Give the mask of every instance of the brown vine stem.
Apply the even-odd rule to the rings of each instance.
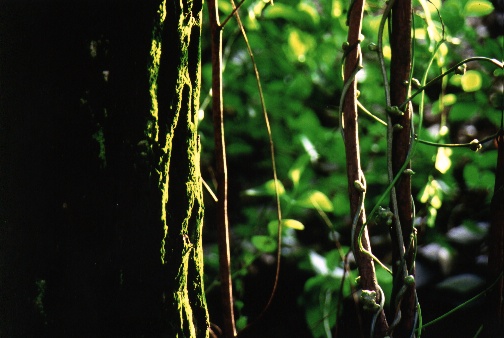
[[[366,217],[362,201],[363,191],[358,189],[360,182],[361,187],[365,185],[360,162],[360,153],[358,129],[357,95],[357,87],[355,79],[355,70],[362,66],[360,62],[361,58],[360,39],[364,7],[364,0],[353,0],[348,18],[349,27],[347,45],[353,49],[347,51],[345,59],[344,70],[345,88],[347,88],[342,99],[343,131],[345,146],[349,195],[352,216],[358,214],[352,234],[358,234],[362,232],[362,236],[353,236],[352,245],[360,276],[360,285],[363,290],[377,291],[378,297],[382,296],[379,290],[372,258],[357,249],[361,245],[367,251],[371,251],[367,230],[363,228],[366,221]],[[381,310],[374,321],[374,313],[363,313],[362,318],[364,326],[369,333],[373,331],[376,336],[385,337],[388,325],[384,312]],[[376,299],[376,303],[380,303],[381,299]]]
[[[276,167],[275,152],[274,143],[272,135],[271,128],[264,98],[259,72],[252,49],[248,40],[246,32],[240,17],[240,15],[234,0],[230,0],[235,14],[236,20],[247,47],[248,54],[250,56],[256,79],[263,116],[265,120],[266,127],[269,140],[273,177],[275,184],[275,196],[277,208],[277,218],[278,224],[276,270],[274,284],[267,303],[254,322],[248,324],[240,333],[244,332],[246,330],[259,320],[260,320],[269,308],[271,304],[277,289],[281,262],[281,246],[282,238],[281,234],[282,228],[282,218],[279,189],[278,178]],[[274,4],[272,0],[270,4]]]
[[[391,304],[398,304],[398,308],[391,309],[396,314],[401,313],[401,319],[394,331],[394,335],[398,337],[408,337],[412,334],[416,320],[416,297],[414,287],[405,288],[404,279],[407,275],[415,275],[414,255],[416,248],[410,248],[406,253],[404,243],[409,243],[413,230],[413,214],[411,198],[411,175],[402,175],[395,185],[396,201],[402,201],[392,206],[392,210],[398,222],[399,231],[390,231],[393,243],[392,256],[394,262],[401,262],[393,265],[394,280]],[[391,50],[391,62],[394,66],[390,68],[390,106],[399,106],[407,99],[409,90],[405,83],[409,83],[412,64],[412,39],[411,35],[412,23],[412,7],[411,0],[395,1],[392,8],[390,40]],[[403,170],[403,165],[408,158],[411,146],[411,127],[412,107],[411,103],[406,105],[404,114],[390,117],[391,126],[400,125],[400,129],[392,131],[391,159],[392,161],[393,177]],[[410,169],[409,162],[406,169]],[[405,289],[404,293],[399,291]],[[408,272],[407,267],[411,267]]]
[[[236,329],[234,316],[233,297],[233,290],[231,277],[229,229],[227,207],[227,172],[225,142],[223,111],[222,88],[222,28],[219,22],[217,0],[208,0],[211,31],[212,71],[212,93],[213,99],[212,104],[214,131],[215,152],[216,162],[216,170],[215,174],[217,182],[217,219],[219,250],[219,263],[221,287],[221,294],[224,337],[229,338],[236,336]]]

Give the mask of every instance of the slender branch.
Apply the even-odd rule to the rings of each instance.
[[[500,282],[503,277],[503,272],[501,272],[492,284],[484,290],[468,300],[450,310],[439,317],[429,322],[422,325],[420,330],[423,330],[428,327],[436,323],[450,315],[466,306],[471,303],[475,301],[481,297],[486,295],[490,293],[495,286]],[[418,332],[420,329],[417,329]]]
[[[214,192],[213,192],[211,188],[202,177],[201,180],[203,184],[203,185],[212,198],[215,202],[218,202],[218,199]]]
[[[261,106],[269,140],[273,177],[275,184],[275,197],[277,208],[277,220],[278,224],[277,243],[276,268],[274,284],[269,298],[265,306],[261,312],[256,318],[255,321],[247,325],[240,333],[241,333],[249,328],[263,316],[269,308],[271,304],[277,289],[281,263],[282,226],[282,216],[280,200],[280,195],[276,165],[274,143],[270,124],[262,88],[259,71],[243,24],[240,17],[238,9],[233,0],[230,0],[233,8],[238,25],[247,47],[248,54],[250,56],[256,79]]]
[[[456,148],[458,147],[463,148],[469,148],[474,151],[477,151],[481,149],[482,145],[483,144],[490,141],[493,141],[498,134],[498,132],[480,141],[476,139],[468,143],[448,144],[433,142],[420,139],[416,136],[415,135],[415,140],[419,143],[431,146],[440,147]]]
[[[379,123],[385,126],[387,126],[387,123],[375,115],[373,114],[364,106],[358,101],[357,100],[357,105],[359,109],[360,109],[368,116]]]
[[[394,177],[392,181],[380,197],[369,214],[369,219],[373,219],[374,216],[382,203],[389,194],[392,188],[403,173],[407,166],[411,158],[415,151],[416,143],[413,143],[409,151],[408,157],[406,159],[401,168]],[[430,69],[435,58],[435,54],[437,50],[441,45],[444,42],[442,41],[438,43],[430,59],[422,79],[422,84],[425,84]],[[420,102],[419,109],[419,122],[417,130],[420,135],[421,133],[423,123],[424,109],[424,97],[425,93],[423,92]]]
[[[222,93],[222,30],[219,22],[217,0],[208,0],[211,29],[212,69],[212,89],[213,99],[212,103],[216,165],[217,193],[218,197],[217,206],[217,221],[219,244],[219,263],[221,286],[221,297],[222,305],[224,337],[229,338],[236,336],[236,332],[233,303],[233,290],[231,277],[229,231],[227,207],[227,172],[224,129]]]
[[[447,75],[459,71],[459,67],[468,63],[476,61],[485,61],[493,64],[500,68],[504,68],[504,63],[497,60],[484,57],[475,56],[470,58],[465,59],[457,63],[445,72],[437,76],[425,84],[415,91],[415,93],[408,98],[398,108],[402,109],[418,95],[424,91],[433,84]],[[441,43],[445,41],[442,39]]]
[[[224,28],[227,23],[235,14],[238,10],[243,4],[245,1],[246,0],[241,0],[234,8],[232,11],[220,25],[221,29]]]

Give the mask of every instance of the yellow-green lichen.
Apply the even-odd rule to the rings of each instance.
[[[99,146],[99,150],[98,157],[101,161],[100,162],[100,166],[105,169],[107,162],[106,163],[106,158],[105,139],[103,129],[100,125],[98,125],[98,129],[92,136],[93,139],[97,142]]]

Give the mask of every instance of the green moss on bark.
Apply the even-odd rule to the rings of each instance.
[[[165,283],[164,288],[164,303],[169,321],[169,335],[175,337],[208,337],[209,322],[203,285],[203,259],[201,235],[203,220],[203,198],[199,164],[200,154],[197,132],[197,117],[200,89],[200,68],[201,0],[161,3],[153,31],[149,77],[151,106],[150,115],[144,132],[154,150],[154,159],[150,176],[155,179],[159,191],[160,219],[164,237],[161,242],[160,255],[163,264]]]

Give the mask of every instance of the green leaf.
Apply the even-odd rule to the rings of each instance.
[[[435,223],[437,215],[437,209],[436,209],[433,207],[430,206],[427,208],[428,212],[427,221],[427,225],[431,228],[435,227]]]
[[[244,193],[248,196],[275,196],[275,181],[273,180],[269,180],[264,184],[258,187],[254,188],[247,189]],[[278,192],[280,196],[281,195],[285,193],[285,189],[283,185],[280,181],[277,181]]]
[[[260,251],[263,252],[267,252],[267,253],[275,251],[277,247],[277,243],[274,239],[269,236],[257,235],[258,236],[253,236],[251,239],[252,244]]]
[[[463,176],[468,187],[473,188],[479,188],[488,189],[493,187],[495,183],[495,174],[488,170],[482,170],[475,164],[467,164],[464,168]]]
[[[333,200],[333,205],[335,205],[335,209],[334,211],[337,216],[349,215],[350,213],[350,203],[348,197],[349,196],[345,193],[341,192],[336,194]]]
[[[282,227],[286,227],[291,228],[297,230],[304,230],[304,224],[303,224],[299,221],[292,219],[283,219],[281,222]],[[269,222],[267,226],[268,230],[268,233],[272,236],[277,236],[278,230],[278,220],[274,220]]]
[[[482,0],[469,0],[466,4],[464,8],[464,14],[467,16],[484,16],[490,14],[494,9],[493,5],[490,1]]]
[[[248,318],[247,316],[240,316],[236,322],[236,326],[237,330],[241,330],[247,326]]]
[[[478,71],[474,70],[468,70],[461,78],[461,83],[462,89],[466,92],[472,92],[477,91],[481,88],[482,84],[482,79],[481,75]]]
[[[382,289],[385,295],[386,302],[390,302],[390,296],[392,292],[392,284],[393,278],[390,274],[390,273],[385,270],[378,265],[377,264],[376,273],[378,283]]]
[[[317,19],[306,7],[298,9],[291,5],[287,5],[280,3],[275,3],[275,6],[268,6],[263,12],[262,17],[268,19],[283,19],[295,23],[299,27],[314,27],[317,23]]]
[[[442,205],[443,197],[443,193],[442,182],[434,179],[430,176],[429,181],[421,192],[418,197],[421,203],[429,203],[435,210],[439,209]]]
[[[296,160],[294,164],[289,171],[288,175],[291,180],[296,187],[298,186],[301,176],[304,170],[309,162],[309,156],[307,155],[302,155]]]
[[[297,6],[299,11],[308,14],[313,21],[314,24],[318,24],[320,20],[320,17],[316,8],[309,4],[305,2],[302,2]]]
[[[449,30],[454,36],[465,26],[460,24],[463,19],[461,16],[463,3],[462,5],[459,0],[448,0],[443,3],[440,9],[440,11],[443,21]]]
[[[477,114],[479,107],[477,104],[469,102],[461,102],[459,101],[452,106],[449,115],[449,119],[453,122],[464,121],[469,119]]]
[[[341,258],[338,250],[337,249],[333,249],[325,255],[326,259],[326,263],[327,267],[330,271],[335,270],[339,265],[341,261]]]
[[[284,85],[285,94],[290,97],[296,100],[300,100],[307,99],[311,95],[313,88],[312,81],[308,74],[298,73],[286,86]]]
[[[442,101],[445,106],[450,106],[456,103],[457,102],[457,98],[455,94],[446,94],[445,96],[444,94]]]
[[[270,6],[264,10],[263,16],[266,18],[271,19],[275,19],[280,18],[292,21],[296,21],[299,17],[300,15],[298,11],[299,10],[297,10],[291,6],[279,3],[276,3],[275,6]]]
[[[296,203],[298,205],[306,208],[319,209],[326,212],[330,212],[334,210],[333,204],[325,194],[319,191],[315,190],[310,192],[303,195]]]
[[[272,236],[277,236],[278,232],[278,221],[276,220],[272,221],[270,221],[267,226],[268,230],[268,233]]]

